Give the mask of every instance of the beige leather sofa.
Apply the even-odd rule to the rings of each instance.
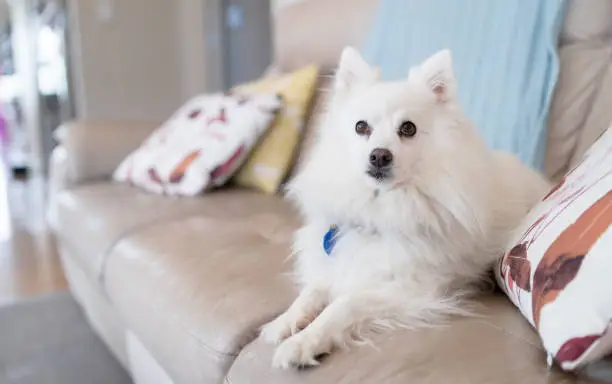
[[[224,189],[199,198],[176,199],[148,194],[108,181],[114,167],[155,128],[154,124],[122,122],[76,122],[62,127],[58,135],[61,144],[52,155],[50,220],[58,238],[58,244],[72,292],[83,307],[93,327],[138,383],[542,383],[572,383],[578,380],[555,370],[549,372],[537,335],[502,294],[487,294],[481,298],[483,318],[456,319],[446,328],[415,331],[401,331],[375,336],[377,349],[366,347],[338,352],[327,358],[319,368],[302,371],[279,371],[271,368],[271,348],[257,339],[258,328],[286,308],[296,294],[286,274],[291,264],[286,263],[291,233],[300,220],[282,198],[244,190]],[[561,175],[612,120],[612,1],[606,0],[572,0],[562,36],[560,82],[552,109],[546,170],[552,178]],[[376,7],[375,0],[309,0],[284,8],[276,17],[276,71],[288,71],[313,61],[332,69],[344,44],[359,44]]]

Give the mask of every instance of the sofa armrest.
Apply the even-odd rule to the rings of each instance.
[[[70,185],[107,178],[111,176],[113,172],[123,159],[140,145],[159,125],[158,123],[144,122],[85,122],[79,121],[65,124],[59,127],[55,135],[60,145],[54,149],[51,160],[51,178],[62,178]]]
[[[55,136],[59,144],[51,153],[48,192],[48,218],[53,226],[55,219],[55,198],[60,191],[87,182],[109,178],[120,163],[126,157],[142,143],[159,125],[159,123],[147,122],[123,122],[99,121],[93,122],[77,121],[64,124],[56,130]]]

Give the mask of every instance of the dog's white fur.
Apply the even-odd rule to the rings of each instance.
[[[414,327],[438,324],[448,315],[464,312],[459,299],[483,278],[491,264],[501,255],[511,233],[531,207],[544,195],[550,186],[540,175],[524,166],[514,156],[489,150],[456,102],[456,88],[449,51],[440,51],[412,70],[405,81],[379,82],[376,69],[369,66],[353,48],[343,50],[335,80],[334,95],[321,127],[318,140],[304,166],[289,187],[289,196],[298,204],[306,224],[295,234],[294,251],[297,256],[296,270],[301,289],[299,296],[287,311],[262,329],[262,338],[273,343],[280,342],[273,359],[273,366],[284,368],[294,365],[317,365],[316,356],[351,341],[365,327]],[[366,174],[369,156],[373,148],[387,148],[394,154],[392,177],[387,180],[377,180]],[[337,225],[341,230],[331,256],[325,253],[322,243],[330,225]],[[405,119],[415,123],[418,133],[411,138],[398,136],[398,128]],[[367,121],[373,130],[369,137],[356,135],[355,125],[358,120]]]

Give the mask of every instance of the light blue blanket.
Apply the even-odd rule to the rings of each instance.
[[[527,164],[542,169],[545,148],[547,115],[558,72],[557,41],[558,33],[563,20],[565,0],[381,0],[378,11],[362,51],[368,61],[380,67],[384,79],[397,79],[407,76],[409,67],[417,64],[438,50],[444,48],[451,48],[458,85],[460,101],[469,116],[477,125],[490,146],[515,153]]]

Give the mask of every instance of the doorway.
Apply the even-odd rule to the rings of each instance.
[[[272,36],[270,0],[223,0],[223,9],[224,31],[223,35],[224,57],[224,81],[227,88],[258,78],[270,64],[272,57]]]
[[[68,15],[65,0],[0,0],[4,9],[8,16],[1,28],[3,48],[0,52],[3,72],[0,81],[0,93],[2,97],[2,112],[8,127],[7,163],[19,177],[31,173],[45,175],[48,171],[50,154],[56,144],[52,134],[60,124],[74,117],[74,110],[70,91],[68,49]]]

